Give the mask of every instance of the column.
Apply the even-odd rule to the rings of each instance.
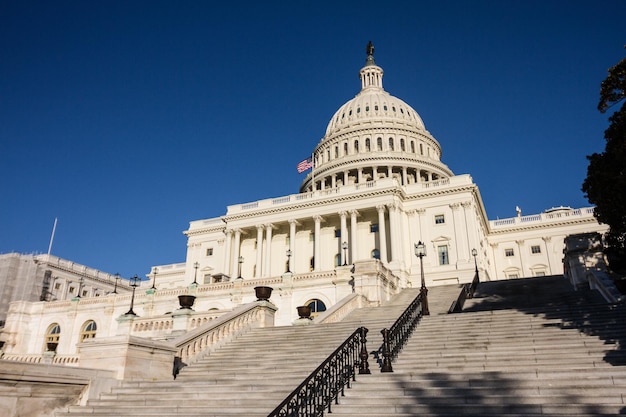
[[[403,166],[402,169],[402,185],[405,185],[405,187],[408,183],[407,173],[407,169],[406,166]]]
[[[347,264],[349,259],[346,259],[347,254],[342,247],[344,242],[349,243],[347,228],[347,224],[346,219],[347,213],[344,211],[339,212],[341,229],[340,248],[341,257],[341,261],[340,265]]]
[[[332,174],[334,175],[331,175],[331,188],[336,188],[336,174]]]
[[[380,252],[380,260],[384,263],[388,263],[387,256],[386,238],[385,223],[385,205],[381,205],[376,207],[378,214],[378,220]]]
[[[548,270],[547,275],[554,275],[556,271],[553,271],[552,268],[551,262],[550,260],[552,252],[548,246],[549,245],[547,244],[551,242],[551,237],[547,236],[549,237],[541,237],[544,242],[549,271]]]
[[[460,203],[453,203],[449,205],[452,212],[452,219],[454,234],[454,242],[456,254],[456,260],[457,264],[460,260],[468,261],[470,257],[470,251],[465,247],[464,243],[465,239],[463,239],[461,233],[463,232],[460,228],[461,224],[460,213]],[[452,258],[450,255],[450,264],[452,264]]]
[[[362,177],[362,173],[363,169],[362,168],[358,168],[357,171],[357,183],[360,184],[363,182]]]
[[[387,166],[387,178],[392,178],[392,166]]]
[[[398,245],[400,237],[399,235],[398,214],[398,206],[396,202],[392,204],[388,205],[389,215],[389,230],[391,246],[391,256],[392,262],[399,261],[399,254],[400,256]]]
[[[320,260],[320,250],[321,230],[321,226],[322,216],[314,216],[313,218],[315,222],[314,237],[314,271],[319,271],[321,263]]]
[[[290,228],[289,250],[291,250],[292,255],[289,259],[289,270],[293,272],[294,272],[294,268],[295,256],[296,255],[295,250],[296,229],[297,221],[295,220],[289,220]]]
[[[238,269],[238,259],[240,255],[240,247],[241,229],[234,229],[235,235],[233,251],[232,267],[231,271],[233,271],[233,274],[238,274],[239,270]]]
[[[264,267],[264,276],[268,278],[271,274],[271,250],[272,236],[272,232],[273,224],[266,224],[266,253]]]
[[[350,231],[351,235],[350,244],[349,250],[350,248],[350,259],[352,263],[358,258],[357,251],[357,218],[358,214],[359,214],[357,210],[350,210],[351,222]]]
[[[232,237],[233,231],[230,229],[225,230],[226,237],[225,246],[224,261],[223,266],[224,270],[224,274],[230,277],[231,275],[231,271],[230,264],[231,266]]]
[[[263,225],[257,225],[257,246],[256,261],[256,265],[255,278],[261,278],[263,271],[262,267],[263,265],[262,257],[263,249]]]

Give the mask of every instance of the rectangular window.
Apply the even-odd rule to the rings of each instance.
[[[442,214],[438,215],[435,215],[435,224],[444,224],[445,222],[445,216]]]
[[[61,284],[59,283],[55,283],[54,289],[57,290],[59,290],[61,288]]]
[[[509,249],[505,249],[505,255],[506,257],[510,257],[514,256],[514,250],[511,248],[507,248]]]
[[[531,253],[533,254],[537,254],[541,253],[541,249],[539,245],[535,245],[531,246]]]
[[[370,227],[370,231],[371,233],[375,233],[378,232],[378,225],[376,222],[375,224],[371,224]]]
[[[339,229],[335,229],[335,238],[341,238],[341,230]]]
[[[74,287],[69,287],[69,293],[72,294],[74,293],[75,289]]]
[[[438,254],[439,264],[442,265],[449,265],[448,246],[446,245],[440,245],[442,246],[438,246]]]
[[[213,254],[213,248],[207,248],[206,251],[206,256],[212,256]]]

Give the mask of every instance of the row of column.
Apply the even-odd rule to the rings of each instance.
[[[382,205],[377,206],[380,260],[386,263],[388,259],[387,236],[385,213],[387,207],[389,211],[390,231],[395,238],[391,240],[391,247],[392,261],[397,260],[401,252],[401,223],[399,208],[395,203],[388,206]],[[356,210],[339,212],[341,236],[341,243],[349,242],[348,251],[340,250],[341,264],[347,264],[358,258],[358,223],[357,218],[360,213]],[[272,254],[271,245],[274,224],[270,223],[256,226],[257,231],[256,236],[256,267],[255,278],[267,277],[271,275]],[[225,250],[225,275],[239,274],[239,260],[241,248],[241,238],[243,229],[226,229]],[[319,271],[321,264],[321,224],[324,220],[323,216],[317,215],[312,217],[314,221],[314,232],[313,271]],[[293,272],[293,265],[294,259],[297,255],[295,246],[296,236],[296,228],[301,223],[293,219],[289,221],[289,244],[288,249],[292,255],[288,257],[289,270]],[[348,215],[350,219],[350,230],[348,230]],[[280,254],[281,258],[287,254]]]
[[[403,166],[401,170],[401,179],[403,186],[411,183],[430,182],[439,178],[438,174],[428,171],[412,169],[410,175],[406,166]],[[309,191],[318,189],[317,183],[320,184],[319,190],[326,190],[327,185],[330,181],[330,188],[332,189],[337,187],[337,180],[342,177],[342,184],[347,186],[350,170],[347,170],[340,173],[337,173],[317,179],[312,179],[316,182],[309,187]],[[377,180],[378,166],[366,168],[361,167],[356,170],[356,183],[361,185],[364,181],[364,170],[371,171],[372,175],[372,180]],[[393,166],[387,166],[386,178],[391,178],[393,174]],[[425,178],[422,182],[422,174],[424,174]]]

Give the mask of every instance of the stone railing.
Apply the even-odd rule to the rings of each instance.
[[[584,219],[594,219],[594,207],[586,207],[588,208],[556,210],[557,211],[510,218],[493,220],[488,221],[492,229],[499,229],[536,223],[552,223],[565,220]]]
[[[329,309],[315,318],[313,321],[317,324],[322,323],[334,323],[342,321],[345,317],[353,311],[369,304],[365,297],[360,294],[353,293],[338,302]]]
[[[131,334],[136,336],[153,338],[151,337],[165,336],[171,333],[174,328],[174,319],[172,314],[143,318],[135,318],[133,322]],[[224,311],[208,311],[206,312],[192,312],[188,321],[188,325],[186,330],[192,330],[216,319],[227,313]]]
[[[39,354],[3,354],[0,359],[10,361],[32,363],[50,363],[59,365],[74,366],[78,366],[79,360],[79,355],[57,355],[50,352]],[[46,355],[50,353],[50,357]]]
[[[274,326],[274,314],[277,309],[274,305],[266,301],[256,301],[242,306],[171,341],[177,350],[176,356],[184,363],[193,362],[201,356],[253,328]]]

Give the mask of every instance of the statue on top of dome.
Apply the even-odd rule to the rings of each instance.
[[[369,41],[366,47],[367,58],[366,61],[366,66],[374,65],[375,67],[374,53],[375,49],[373,44],[372,41]]]

